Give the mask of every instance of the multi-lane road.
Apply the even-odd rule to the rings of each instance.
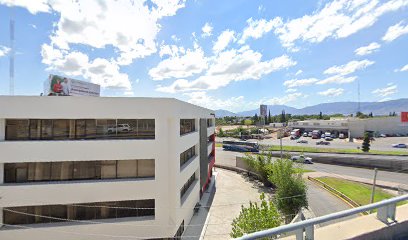
[[[320,216],[335,212],[342,211],[351,207],[345,203],[313,183],[308,181],[308,192],[309,208],[315,216]],[[368,179],[372,180],[374,172],[370,169],[358,168],[325,164],[315,163],[311,165],[304,165],[306,169],[338,175],[340,177],[348,176]],[[222,165],[235,166],[237,156],[244,156],[243,153],[228,151],[224,151],[222,148],[216,147],[216,163]],[[383,181],[391,182],[399,184],[408,184],[408,174],[384,171],[378,171],[377,179]],[[360,157],[358,154],[356,157]]]

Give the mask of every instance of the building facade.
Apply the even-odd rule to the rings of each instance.
[[[401,121],[401,117],[396,116],[394,117],[379,117],[359,119],[360,118],[342,118],[326,120],[320,120],[314,119],[302,121],[294,121],[288,122],[288,127],[295,129],[300,129],[303,131],[312,131],[314,130],[329,131],[337,133],[343,133],[351,138],[363,137],[365,132],[369,132],[376,136],[383,134],[388,134],[393,135],[397,134],[408,135],[408,124]]]
[[[215,156],[214,125],[215,121],[213,111],[174,99],[154,98],[62,97],[46,97],[0,96],[0,239],[30,239],[34,240],[55,239],[106,239],[116,238],[121,236],[142,239],[164,239],[180,236],[193,215],[194,209],[211,178]]]

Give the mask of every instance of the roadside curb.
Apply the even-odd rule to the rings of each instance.
[[[315,178],[308,176],[308,180],[309,180],[322,188],[326,190],[330,193],[344,202],[353,208],[359,207],[360,205],[345,195],[334,188],[319,180]],[[363,212],[365,213],[359,213],[362,215],[366,215],[370,214],[367,212]]]

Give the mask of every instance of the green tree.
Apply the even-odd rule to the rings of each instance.
[[[232,230],[230,234],[231,238],[237,238],[250,233],[280,226],[282,220],[279,214],[277,209],[272,201],[265,200],[265,195],[263,192],[260,196],[261,203],[259,204],[250,202],[249,207],[241,206],[241,211],[238,217],[235,218],[232,223]]]
[[[272,119],[271,114],[269,109],[268,118],[268,124],[271,123],[272,123]]]
[[[218,136],[220,137],[224,137],[225,135],[225,134],[222,128],[220,128],[219,131]]]
[[[281,123],[285,123],[286,121],[286,115],[285,110],[282,110],[281,117],[280,116],[280,121]]]
[[[278,159],[269,166],[269,179],[277,188],[275,195],[275,202],[278,209],[285,216],[298,214],[302,207],[308,208],[307,193],[307,187],[305,182],[302,176],[302,171],[298,171],[294,168],[294,164],[291,160],[287,159]],[[287,216],[286,221],[288,222],[291,218]]]
[[[368,133],[366,132],[364,135],[362,146],[362,151],[365,152],[369,152],[370,148],[370,137]]]
[[[271,165],[273,159],[271,154],[262,155],[260,154],[255,155],[253,154],[246,154],[243,160],[249,167],[251,169],[257,173],[259,175],[260,179],[264,184],[264,185],[269,187],[272,186],[272,185],[268,179],[269,169],[269,165]]]
[[[321,111],[319,114],[319,119],[323,119],[323,115]]]

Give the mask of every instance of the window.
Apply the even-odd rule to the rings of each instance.
[[[180,156],[180,167],[181,167],[188,161],[196,155],[195,150],[195,146],[194,146],[181,153]]]
[[[144,160],[133,160],[81,161],[46,162],[14,163],[4,163],[4,183],[17,183],[43,181],[57,181],[80,180],[105,179],[139,178],[155,177],[155,163],[154,159],[148,159]]]
[[[28,139],[29,133],[29,121],[27,120],[16,120],[12,119],[14,120],[6,120],[6,139],[9,140],[21,140]]]
[[[182,199],[187,191],[194,182],[196,178],[195,173],[187,180],[187,181],[183,186],[180,191],[180,198]]]
[[[75,119],[6,119],[6,140],[62,140],[85,139],[109,139],[113,138],[132,139],[155,139],[155,119]]]
[[[148,199],[146,200],[134,200],[110,202],[84,203],[68,205],[51,205],[31,206],[13,207],[3,208],[4,224],[15,225],[26,224],[43,223],[58,222],[72,220],[91,220],[98,219],[121,218],[128,217],[151,216],[155,216],[155,203],[154,199]],[[127,209],[129,208],[135,208],[133,209]]]
[[[184,220],[183,220],[178,229],[174,237],[174,239],[181,239],[182,235],[184,231]]]
[[[196,131],[195,130],[195,119],[181,119],[180,122],[180,135],[183,135],[188,133]]]
[[[207,127],[212,127],[213,125],[213,119],[207,119]]]

